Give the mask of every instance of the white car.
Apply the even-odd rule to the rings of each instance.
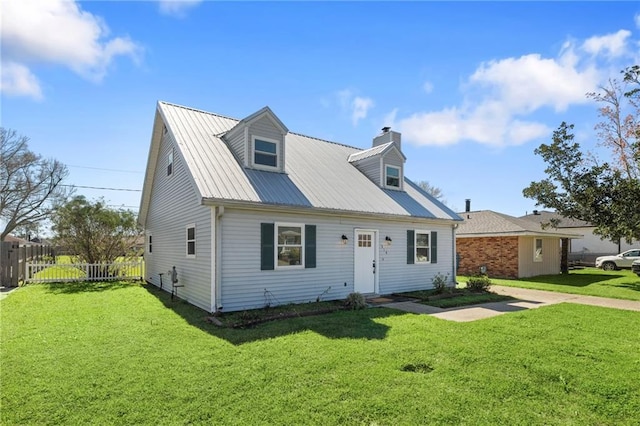
[[[604,270],[614,270],[622,268],[631,268],[634,261],[636,260],[640,260],[640,249],[631,249],[617,255],[605,256],[597,257],[595,261],[595,266]]]
[[[637,260],[632,263],[632,271],[638,275],[639,277],[640,275],[640,260]]]

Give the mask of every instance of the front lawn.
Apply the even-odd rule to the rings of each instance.
[[[249,329],[220,328],[205,322],[206,313],[150,286],[118,282],[89,284],[39,284],[18,289],[0,302],[1,324],[1,382],[2,424],[167,424],[370,424],[385,425],[442,424],[594,424],[637,425],[640,399],[640,313],[565,303],[467,323],[459,323],[382,308],[348,311],[265,323]]]
[[[628,270],[610,271],[605,271],[595,268],[587,268],[580,270],[571,270],[567,275],[552,275],[518,279],[516,280],[491,278],[492,283],[498,285],[526,288],[594,296],[633,300],[640,300],[640,277]],[[467,278],[458,276],[457,281],[466,282]]]

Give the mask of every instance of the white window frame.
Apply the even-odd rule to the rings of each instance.
[[[401,189],[402,183],[402,171],[400,167],[395,166],[387,164],[384,164],[384,185],[386,188],[395,189]],[[387,182],[388,176],[387,172],[389,167],[398,171],[398,186],[390,185],[389,186]]]
[[[169,151],[167,155],[167,175],[168,177],[173,175],[175,171],[174,168],[175,163],[174,159],[175,155],[174,152],[174,148],[172,146]]]
[[[196,223],[192,223],[185,226],[185,253],[187,258],[196,258],[197,249],[196,251],[197,232]],[[193,242],[193,250],[194,250],[193,254],[189,254],[189,243]],[[193,239],[189,239],[189,229],[193,228],[194,232]]]
[[[298,223],[282,222],[275,222],[274,225],[274,257],[275,269],[289,270],[300,269],[305,269],[305,252],[304,254],[305,246],[305,224]],[[279,227],[299,227],[301,231],[300,258],[300,265],[280,265],[278,258],[278,251],[280,247],[285,247],[290,246],[286,244],[284,245],[279,244],[278,236],[279,232]],[[294,247],[297,247],[297,245],[290,245]]]
[[[432,250],[431,243],[432,243],[431,238],[431,230],[414,230],[414,264],[431,264],[431,248]],[[428,236],[429,246],[418,246],[418,234],[425,234]],[[427,260],[418,260],[417,252],[419,248],[427,248]]]
[[[253,168],[258,169],[269,171],[276,171],[280,169],[281,160],[280,151],[280,141],[264,137],[252,135],[251,140],[252,146],[251,153],[251,163]],[[275,152],[276,160],[276,166],[271,166],[260,164],[255,162],[256,146],[256,140],[260,140],[266,142],[275,144],[276,148],[276,154]],[[266,153],[270,155],[272,153]]]
[[[534,238],[533,245],[533,261],[536,262],[543,262],[544,246],[543,239],[541,238]],[[540,251],[538,254],[538,249],[537,242],[540,241]]]
[[[152,241],[153,234],[149,232],[150,233],[147,233],[146,245],[147,251],[146,249],[147,254],[152,255],[152,253],[153,239]]]

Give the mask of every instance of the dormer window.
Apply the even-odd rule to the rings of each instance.
[[[257,168],[264,168],[269,170],[278,168],[279,145],[278,141],[260,137],[252,137],[253,145],[253,165]]]
[[[388,165],[385,165],[385,183],[387,187],[400,188],[400,168]]]

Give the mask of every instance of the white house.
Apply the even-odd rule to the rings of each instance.
[[[147,281],[160,287],[160,273],[164,274],[163,288],[170,292],[172,288],[167,272],[175,266],[180,286],[178,296],[209,312],[245,310],[277,304],[346,298],[349,293],[382,294],[431,288],[433,276],[440,274],[455,278],[455,229],[460,217],[405,177],[400,133],[384,128],[367,150],[292,133],[268,107],[240,120],[159,101],[157,106],[138,221],[146,231],[145,257]]]
[[[570,241],[569,256],[570,260],[593,264],[596,257],[604,255],[614,255],[630,249],[640,247],[640,242],[634,241],[630,244],[623,240],[619,241],[612,241],[604,239],[594,233],[595,226],[587,222],[580,220],[567,218],[562,216],[555,212],[534,210],[534,213],[522,217],[522,218],[544,224],[549,224],[553,221],[557,230],[567,232],[581,234],[581,238],[574,239]]]

